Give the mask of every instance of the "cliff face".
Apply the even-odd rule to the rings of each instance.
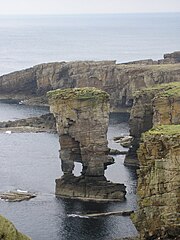
[[[57,90],[48,92],[51,113],[52,112],[56,119],[57,129],[61,147],[60,154],[62,170],[64,174],[62,178],[56,180],[56,195],[64,197],[77,198],[102,201],[101,200],[111,201],[124,199],[125,191],[125,185],[109,183],[104,176],[104,171],[108,165],[113,163],[113,159],[108,157],[107,134],[109,119],[109,96],[106,92],[93,88],[77,88],[73,89]],[[74,162],[78,162],[82,163],[82,175],[78,177],[73,176]]]
[[[0,214],[0,239],[5,240],[30,240],[30,238],[29,238],[17,231],[15,227],[12,223],[2,216]]]
[[[111,111],[127,111],[132,105],[134,92],[139,89],[152,86],[156,84],[172,82],[173,81],[180,81],[180,64],[139,64],[141,63],[133,64],[116,64],[115,61],[104,61],[98,62],[88,61],[82,62],[73,62],[65,63],[67,62],[55,63],[41,64],[29,69],[5,75],[0,77],[0,94],[12,95],[19,94],[24,94],[23,98],[29,98],[33,94],[37,96],[44,94],[49,90],[53,90],[59,88],[63,89],[67,88],[82,87],[95,87],[109,93],[110,99]]]
[[[139,208],[134,217],[133,220],[140,234],[140,239],[177,239],[180,234],[179,222],[180,204],[179,200],[180,196],[179,186],[180,182],[180,125],[163,125],[161,126],[149,131],[144,134],[138,152],[138,157],[140,162],[140,166],[138,180],[138,188],[137,193],[139,197],[138,204]]]
[[[136,152],[139,146],[140,138],[142,133],[150,129],[154,126],[165,124],[176,124],[180,123],[180,82],[175,83],[163,84],[155,86],[151,88],[147,88],[140,91],[135,94],[134,100],[134,104],[131,110],[130,119],[129,124],[130,122],[130,135],[134,137],[132,145],[126,157],[125,162],[126,165],[138,165],[137,157]]]
[[[163,124],[179,124],[180,122],[180,84],[178,83],[175,84],[172,84],[172,88],[166,89],[163,94],[162,92],[160,97],[156,96],[153,100],[153,113],[154,111],[153,118],[153,126],[157,126]]]
[[[31,95],[36,93],[37,85],[34,68],[31,68],[17,72],[14,72],[0,77],[0,93],[7,94],[22,94],[27,95],[25,94]]]
[[[179,203],[180,195],[179,187],[180,181],[180,99],[180,82],[158,85],[156,87],[144,89],[136,94],[130,122],[131,129],[131,133],[134,137],[133,148],[130,150],[138,153],[138,158],[140,167],[138,171],[138,186],[137,191],[138,197],[138,204],[139,208],[133,218],[136,227],[140,234],[140,239],[178,239],[180,234],[179,221],[180,201]]]

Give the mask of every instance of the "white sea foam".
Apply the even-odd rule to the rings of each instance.
[[[88,216],[76,214],[69,214],[66,216],[71,217],[85,218],[90,218]]]
[[[9,131],[4,132],[7,134],[11,134],[13,132]]]
[[[28,191],[19,189],[15,190],[19,193],[28,193]]]

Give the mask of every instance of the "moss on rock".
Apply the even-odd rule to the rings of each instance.
[[[0,239],[7,240],[30,240],[30,238],[19,232],[17,230],[13,224],[8,220],[2,216],[0,214]]]
[[[61,99],[62,100],[69,99],[73,100],[74,99],[81,100],[85,100],[89,99],[102,101],[109,100],[109,94],[104,91],[97,89],[93,87],[86,87],[82,88],[76,88],[60,89],[55,90],[51,91],[48,92],[47,95],[50,101]]]
[[[137,91],[135,92],[134,96],[137,97],[141,96],[141,95],[150,93],[154,94],[153,93],[160,97],[169,96],[180,96],[180,82],[170,82],[172,83],[159,84],[152,87],[141,89],[143,90]]]
[[[180,135],[180,125],[162,125],[155,128],[152,128],[152,129],[148,131],[143,134],[144,136],[153,135],[171,135],[169,136],[176,135]]]

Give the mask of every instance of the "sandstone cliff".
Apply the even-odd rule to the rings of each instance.
[[[179,239],[180,233],[179,217],[180,211],[180,193],[179,189],[180,183],[180,125],[162,125],[143,134],[142,142],[138,151],[138,156],[140,163],[140,167],[138,177],[138,188],[137,193],[139,197],[138,204],[139,208],[133,218],[136,227],[140,234],[140,239]]]
[[[0,239],[3,240],[29,240],[31,239],[26,236],[17,231],[15,227],[12,223],[2,216],[0,214]]]
[[[126,157],[125,162],[126,165],[138,165],[136,153],[137,148],[138,150],[140,138],[142,133],[150,129],[154,126],[165,124],[176,124],[180,123],[180,82],[175,83],[163,84],[159,85],[149,88],[144,89],[136,93],[134,97],[134,104],[131,111],[130,119],[129,124],[130,122],[130,135],[134,137],[133,144],[132,142],[132,147],[129,151]]]
[[[134,138],[133,146],[129,153],[128,157],[130,158],[130,154],[137,151],[140,168],[138,171],[138,186],[137,190],[138,198],[138,204],[139,208],[133,218],[136,227],[140,234],[140,239],[179,239],[180,233],[179,217],[180,207],[180,193],[179,189],[180,179],[180,100],[180,82],[174,82],[176,83],[162,84],[151,88],[147,88],[136,93],[134,104],[131,114],[130,123],[131,130],[130,131]]]
[[[127,112],[132,105],[134,92],[139,89],[152,86],[156,84],[180,81],[180,63],[172,64],[163,64],[153,63],[148,65],[143,63],[129,64],[118,64],[114,61],[102,61],[98,62],[90,61],[78,61],[76,62],[66,62],[41,64],[28,69],[5,75],[0,77],[0,96],[5,95],[8,97],[15,97],[22,99],[28,99],[32,97],[42,96],[44,94],[49,90],[53,90],[59,88],[63,89],[67,88],[82,87],[95,87],[110,93],[110,99],[111,111],[120,111]]]

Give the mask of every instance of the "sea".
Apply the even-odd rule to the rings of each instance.
[[[16,133],[8,134],[3,131],[0,135],[0,192],[15,190],[29,191],[38,195],[29,201],[17,202],[8,202],[0,200],[0,213],[12,221],[18,229],[35,240],[114,240],[137,235],[137,232],[129,217],[113,216],[94,218],[83,217],[84,214],[126,210],[137,210],[136,194],[137,176],[135,168],[123,166],[124,155],[115,156],[115,164],[108,166],[105,174],[108,180],[125,184],[127,188],[126,200],[118,203],[103,203],[85,202],[58,198],[54,196],[55,184],[55,179],[62,176],[59,155],[59,142],[57,134],[45,133]],[[34,65],[47,62],[89,60],[115,60],[120,63],[136,60],[151,58],[155,60],[162,58],[164,53],[180,50],[180,12],[155,14],[129,14],[59,15],[0,16],[0,75],[30,67]],[[47,108],[0,102],[0,121],[13,120],[41,115],[50,112]],[[127,151],[112,139],[116,136],[121,136],[130,134],[127,119],[117,114],[112,114],[110,118],[108,133],[108,143],[111,148]],[[77,177],[80,173],[81,167],[77,162],[74,172]]]

